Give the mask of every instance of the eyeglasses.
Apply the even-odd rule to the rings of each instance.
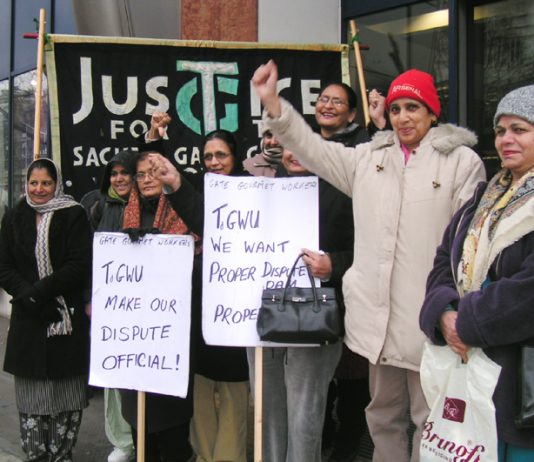
[[[213,153],[208,153],[203,156],[204,161],[207,162],[211,162],[215,156],[215,159],[219,161],[223,161],[224,160],[230,156],[230,154],[220,151]]]
[[[152,173],[150,172],[141,172],[136,174],[132,177],[138,182],[142,182],[146,180],[147,179],[153,179],[154,177]]]
[[[343,101],[340,99],[335,97],[321,96],[317,98],[317,103],[320,103],[324,105],[328,104],[328,102],[331,102],[334,106],[339,108],[340,107],[346,105],[348,105],[348,103]]]

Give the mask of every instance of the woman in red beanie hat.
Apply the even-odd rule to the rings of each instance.
[[[485,178],[484,166],[476,153],[469,148],[476,143],[476,136],[468,130],[448,124],[437,125],[440,109],[439,100],[431,75],[412,69],[393,80],[385,102],[393,130],[379,131],[370,142],[350,148],[323,140],[314,133],[299,114],[277,94],[278,69],[273,61],[256,69],[252,82],[266,109],[263,122],[288,150],[292,151],[302,165],[353,198],[353,212],[355,229],[354,262],[343,278],[343,289],[346,307],[344,340],[349,349],[369,359],[371,401],[365,413],[375,448],[373,461],[418,461],[421,430],[429,412],[420,385],[419,372],[424,336],[418,325],[419,313],[424,298],[426,280],[442,235],[452,216],[471,196],[477,184]],[[409,423],[408,412],[416,427],[410,457],[407,431]]]
[[[437,125],[437,120],[440,114],[440,103],[432,76],[428,73],[413,69],[398,76],[390,86],[386,100],[386,108],[389,114],[391,124],[399,139],[407,161],[411,151],[419,146],[420,142],[425,136],[433,125]]]

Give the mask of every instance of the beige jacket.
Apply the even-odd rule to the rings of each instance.
[[[405,165],[403,153],[396,135],[390,131],[378,132],[371,142],[352,148],[326,141],[312,131],[299,114],[286,102],[282,100],[282,116],[274,120],[264,115],[264,121],[284,146],[292,150],[304,166],[353,198],[353,210],[355,230],[354,262],[344,276],[343,289],[346,306],[345,326],[346,332],[345,342],[351,350],[367,358],[374,364],[390,365],[418,371],[425,337],[419,328],[418,319],[425,292],[426,280],[443,233],[453,214],[473,193],[477,183],[485,179],[484,167],[478,155],[468,147],[476,144],[476,136],[468,130],[448,124],[431,129]]]

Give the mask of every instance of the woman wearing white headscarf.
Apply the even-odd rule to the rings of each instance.
[[[27,172],[26,195],[4,215],[0,232],[0,284],[12,297],[12,311],[5,355],[4,370],[14,375],[16,400],[20,418],[21,444],[28,460],[70,461],[80,426],[83,408],[87,406],[86,387],[89,357],[89,321],[85,313],[83,296],[91,270],[91,238],[90,227],[84,209],[69,196],[63,194],[60,174],[54,163],[47,159],[38,159],[30,165]]]

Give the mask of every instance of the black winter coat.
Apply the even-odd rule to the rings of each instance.
[[[234,382],[247,381],[249,377],[248,365],[245,347],[237,347],[210,346],[205,343],[201,330],[201,316],[202,302],[201,279],[202,271],[199,267],[199,290],[193,294],[196,299],[193,304],[198,305],[198,311],[193,313],[198,331],[196,333],[196,351],[195,372],[214,381]],[[199,200],[198,194],[190,183],[184,181],[182,187],[174,193],[177,212],[191,229],[198,234],[203,233],[203,204]],[[231,176],[238,176],[242,173],[240,168],[236,174]],[[202,213],[198,212],[200,206]],[[202,175],[202,186],[204,179]]]
[[[123,216],[124,208],[126,204],[118,199],[110,197],[106,194],[102,194],[99,190],[93,190],[88,193],[79,201],[86,210],[92,230],[95,231],[118,232],[122,230]]]
[[[42,379],[47,378],[54,379],[87,374],[89,361],[89,320],[85,312],[83,292],[87,285],[91,270],[91,231],[85,212],[81,205],[55,211],[50,224],[49,240],[50,254],[53,271],[51,275],[39,280],[36,258],[34,254],[37,233],[36,224],[36,213],[23,199],[4,215],[0,232],[0,284],[14,299],[33,287],[37,289],[43,304],[52,302],[56,296],[62,295],[71,311],[72,335],[63,335],[46,338],[48,323],[36,314],[27,310],[18,303],[13,303],[5,355],[4,370],[17,376]]]
[[[146,414],[145,421],[147,433],[156,433],[187,422],[191,419],[193,411],[193,374],[196,355],[195,347],[197,339],[195,334],[198,329],[198,313],[200,309],[198,302],[200,298],[200,258],[196,256],[194,262],[192,281],[192,304],[190,354],[190,373],[187,397],[183,398],[155,393],[146,392]],[[180,215],[181,210],[187,211],[193,216],[201,215],[203,208],[202,197],[189,183],[185,182],[179,190],[166,196],[174,210]],[[132,427],[137,428],[137,390],[121,390],[122,415]],[[141,227],[151,228],[153,223],[157,206],[157,201],[140,200],[141,206]],[[182,207],[183,194],[186,190],[190,193],[189,202]],[[195,220],[190,228],[194,232],[200,228]]]
[[[135,167],[134,154],[127,151],[121,151],[112,158],[105,167],[101,183],[100,189],[93,190],[84,195],[80,202],[87,212],[91,226],[94,231],[101,231],[114,232],[123,230],[123,214],[126,203],[118,199],[109,196],[108,193],[111,183],[111,172],[113,167],[117,165],[121,165],[129,172],[133,175],[135,172]]]

